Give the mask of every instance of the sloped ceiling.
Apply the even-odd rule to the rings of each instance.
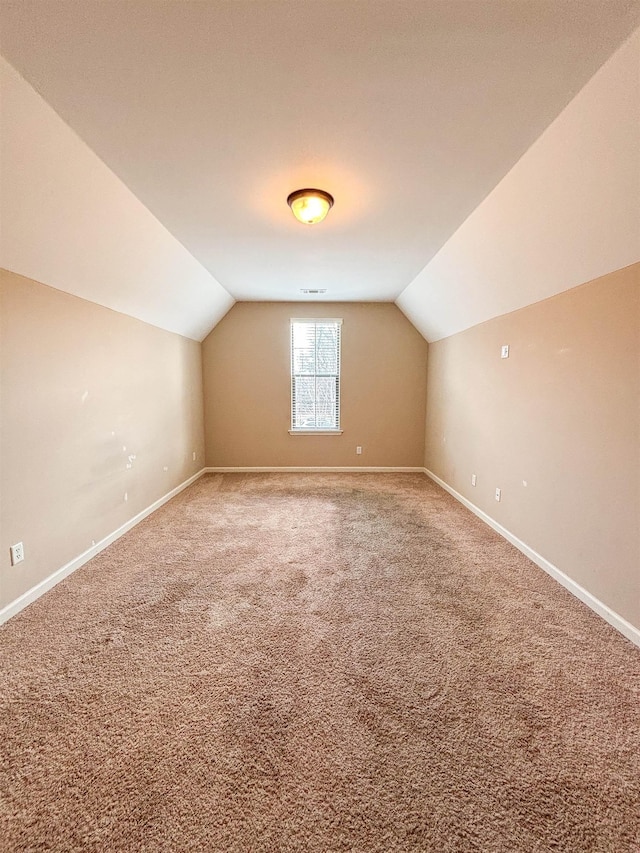
[[[127,205],[140,204],[136,217],[152,216],[158,235],[147,241],[150,253],[156,241],[181,258],[176,269],[149,277],[143,257],[123,288],[121,271],[107,271],[97,296],[75,270],[72,291],[108,305],[110,287],[118,292],[117,309],[199,339],[235,300],[298,300],[301,288],[326,287],[326,300],[393,300],[422,275],[435,255],[640,21],[640,3],[630,0],[520,0],[397,0],[326,0],[271,0],[173,3],[138,0],[128,3],[7,0],[0,5],[1,52],[26,80],[128,190]],[[310,184],[333,192],[336,205],[323,225],[310,229],[295,222],[285,204],[289,191]],[[444,293],[428,307],[431,325],[421,323],[423,335],[439,335],[438,311],[455,314],[457,298]],[[24,263],[30,236],[22,234],[22,255],[2,236],[13,267]],[[46,259],[40,259],[38,278],[66,290],[63,267],[51,282]],[[65,185],[87,179],[73,174],[74,163],[55,163],[65,173]],[[117,233],[118,200],[107,209]]]
[[[2,106],[0,152],[0,266],[40,282],[195,340],[202,340],[233,304],[233,298],[197,260],[177,241],[109,168],[89,149],[9,64],[0,58],[0,99]]]
[[[640,28],[605,64],[446,243],[395,302],[429,342],[434,341],[554,295],[640,261]]]

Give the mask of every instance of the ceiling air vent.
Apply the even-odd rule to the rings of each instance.
[[[328,291],[325,289],[301,289],[300,292],[307,295],[317,295],[326,293]]]

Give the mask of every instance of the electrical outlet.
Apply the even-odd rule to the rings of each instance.
[[[501,490],[500,488],[496,488],[495,493],[495,500],[499,502],[500,500],[501,502]]]
[[[475,472],[471,477],[471,484],[474,488],[476,486],[477,482],[477,478]]]
[[[10,547],[11,561],[11,565],[14,566],[18,563],[24,560],[24,547],[22,542],[20,542]]]
[[[504,359],[509,358],[509,345],[503,345],[501,348],[501,358]]]
[[[192,460],[195,461],[196,461],[196,451],[193,451],[192,456]]]
[[[362,453],[362,446],[357,446],[356,449],[356,453],[357,455],[361,455]]]

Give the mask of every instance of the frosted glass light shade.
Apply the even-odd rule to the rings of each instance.
[[[326,216],[329,210],[333,205],[334,201],[333,197],[328,193],[322,190],[314,189],[303,189],[292,192],[287,198],[287,202],[291,208],[294,215],[300,222],[311,225],[322,221]]]

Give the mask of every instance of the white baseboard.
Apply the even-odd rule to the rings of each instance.
[[[424,468],[424,473],[451,495],[513,545],[533,562],[551,576],[569,591],[636,645],[640,647],[640,630],[634,626],[598,599],[592,594],[484,512],[428,469]]]
[[[195,474],[147,507],[97,543],[75,558],[54,572],[46,578],[0,610],[0,625],[4,623],[91,559],[127,532],[161,506],[166,503],[202,476],[206,469],[202,469]]]
[[[313,467],[270,467],[208,467],[202,470],[206,473],[284,473],[288,472],[299,473],[424,473],[425,468],[421,467],[353,466],[333,467],[329,466]]]

